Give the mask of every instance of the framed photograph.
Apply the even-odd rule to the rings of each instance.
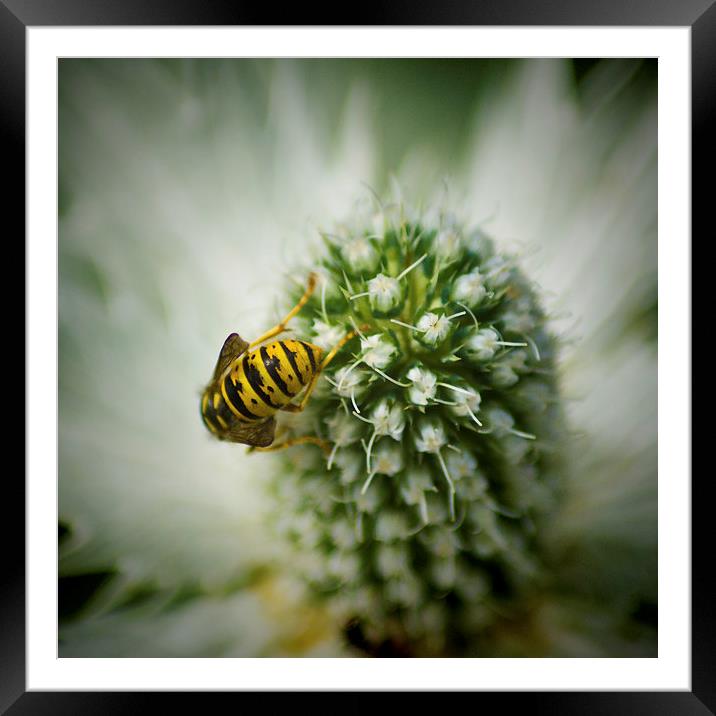
[[[700,146],[713,111],[715,9],[703,0],[660,9],[646,4],[525,8],[519,4],[394,12],[347,25],[267,25],[256,9],[105,3],[96,5],[2,2],[0,16],[6,163],[27,181],[7,205],[23,216],[27,265],[26,483],[12,482],[18,505],[26,498],[25,552],[13,524],[5,541],[16,549],[17,569],[6,571],[1,707],[16,714],[104,709],[116,698],[136,709],[149,691],[469,691],[481,699],[540,697],[556,711],[670,713],[714,709],[709,601],[690,568],[701,564],[699,484],[691,482],[691,174],[710,159]],[[706,197],[694,181],[696,214]]]

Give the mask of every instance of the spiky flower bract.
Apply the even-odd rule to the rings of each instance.
[[[318,288],[296,322],[296,332],[327,348],[352,330],[355,335],[324,370],[323,388],[312,397],[306,411],[289,429],[296,435],[318,435],[331,446],[326,455],[312,447],[293,448],[285,457],[285,469],[274,481],[279,513],[278,525],[296,547],[296,564],[308,582],[369,645],[389,644],[400,654],[458,654],[471,651],[505,610],[520,609],[526,596],[542,582],[540,528],[559,505],[561,482],[560,446],[566,429],[555,373],[556,340],[550,333],[536,290],[518,267],[517,257],[500,253],[486,234],[462,225],[446,213],[419,215],[396,203],[352,222],[350,228],[323,233],[324,249],[314,269],[320,277]]]

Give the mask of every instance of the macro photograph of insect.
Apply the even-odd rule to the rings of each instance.
[[[59,657],[657,657],[657,59],[66,59],[58,64],[59,138]]]
[[[289,321],[307,301],[315,288],[317,277],[311,273],[307,290],[294,309],[275,327],[250,344],[234,332],[226,339],[219,356],[212,380],[203,393],[201,401],[201,412],[206,427],[220,439],[241,443],[264,449],[278,449],[273,444],[276,426],[275,414],[278,410],[299,412],[303,410],[321,372],[330,362],[341,347],[357,334],[354,330],[344,336],[324,359],[321,346],[291,339],[262,344],[286,330]],[[317,437],[306,436],[284,442],[281,447],[310,442],[320,445],[329,445]],[[303,397],[299,405],[290,401],[302,391]]]

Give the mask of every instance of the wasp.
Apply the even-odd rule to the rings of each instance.
[[[237,333],[230,334],[223,344],[211,380],[202,393],[200,406],[202,419],[207,429],[219,439],[248,445],[255,449],[271,450],[305,442],[317,444],[325,450],[328,443],[312,436],[305,436],[286,441],[278,446],[273,446],[277,411],[299,412],[304,409],[321,373],[339,351],[357,333],[351,330],[324,358],[324,351],[317,345],[299,340],[270,340],[287,330],[286,325],[308,301],[316,286],[316,275],[312,273],[309,277],[307,289],[297,304],[282,321],[250,344]],[[303,395],[299,403],[291,402],[302,391]]]

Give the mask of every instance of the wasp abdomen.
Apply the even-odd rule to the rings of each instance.
[[[212,390],[210,386],[204,392],[202,396],[201,407],[201,414],[204,422],[211,432],[218,435],[224,432],[230,427],[234,420],[232,412],[221,394],[218,390]]]
[[[222,383],[221,388],[222,395],[235,417],[243,421],[251,421],[262,420],[272,415],[290,402],[316,374],[323,351],[317,346],[301,341],[293,340],[277,341],[250,352],[235,361]]]

